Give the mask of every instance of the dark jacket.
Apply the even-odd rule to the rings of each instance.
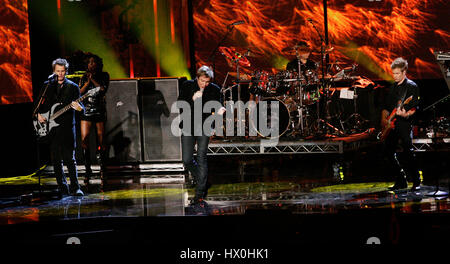
[[[193,135],[194,123],[194,102],[192,98],[195,93],[200,90],[196,79],[192,80],[188,80],[184,82],[180,88],[180,92],[179,94],[178,101],[184,101],[188,102],[191,108],[191,135]],[[219,102],[223,105],[222,99],[220,91],[220,87],[213,83],[211,83],[203,90],[202,101],[202,111],[205,104],[210,101],[215,101]],[[201,125],[203,125],[203,122],[213,113],[202,113],[202,120]],[[183,127],[183,123],[181,123],[180,126],[181,130]]]
[[[66,78],[61,86],[56,83],[58,82],[50,82],[46,93],[44,96],[45,98],[43,103],[40,107],[38,113],[44,113],[51,110],[52,106],[57,103],[61,103],[55,110],[55,112],[69,104],[80,97],[80,93],[78,85]],[[54,121],[60,125],[51,130],[50,133],[49,139],[53,145],[53,143],[62,144],[66,147],[71,147],[75,148],[75,110],[72,107]],[[44,84],[45,85],[49,84],[47,80]]]

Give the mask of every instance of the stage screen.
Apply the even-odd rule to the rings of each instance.
[[[4,0],[0,6],[0,39],[1,43],[0,54],[0,105],[9,104],[31,102],[32,98],[31,66],[30,53],[30,47],[27,0]]]
[[[390,63],[397,57],[405,57],[410,64],[409,77],[413,79],[430,79],[443,78],[435,60],[434,51],[449,51],[450,37],[450,24],[447,19],[450,12],[450,1],[438,0],[328,0],[327,4],[329,45],[335,48],[329,55],[330,63],[336,62],[341,68],[357,64],[356,75],[363,75],[375,80],[390,80]],[[321,36],[325,41],[324,30],[323,0],[282,0],[278,1],[260,0],[251,1],[229,0],[198,0],[194,2],[195,53],[197,66],[205,64],[212,65],[211,55],[215,47],[224,36],[233,22],[244,21],[244,23],[235,26],[220,46],[235,47],[243,51],[250,49],[253,54],[249,59],[251,67],[241,67],[241,72],[248,73],[262,69],[274,72],[285,68],[288,61],[294,59],[293,55],[283,51],[288,47],[293,46],[297,40],[304,40],[315,48],[310,58],[320,62],[320,50]],[[221,52],[216,52],[216,82],[222,81],[227,72],[236,72],[236,68],[227,62]]]

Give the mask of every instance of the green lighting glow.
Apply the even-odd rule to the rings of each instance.
[[[63,15],[62,32],[64,33],[65,41],[69,46],[75,50],[79,49],[86,52],[91,52],[103,58],[104,70],[109,73],[111,78],[124,78],[128,77],[125,70],[120,63],[113,49],[109,45],[103,36],[102,32],[96,27],[93,20],[86,12],[76,5],[72,5],[70,8],[70,12],[65,12]],[[75,23],[70,23],[71,20]]]
[[[87,198],[104,199],[112,200],[123,199],[130,199],[149,198],[164,197],[183,194],[184,190],[180,188],[150,188],[148,189],[128,189],[109,191],[101,193],[91,194],[87,196]]]
[[[95,21],[88,15],[87,11],[83,10],[79,5],[70,5],[68,8],[64,8],[65,4],[63,6],[61,14],[58,18],[59,22],[55,22],[48,14],[49,10],[53,10],[56,1],[42,1],[42,5],[41,8],[37,8],[36,12],[44,23],[46,24],[46,28],[54,34],[59,35],[60,37],[61,44],[66,44],[72,50],[81,50],[85,52],[91,52],[100,56],[103,60],[104,66],[104,70],[109,73],[111,78],[126,78],[127,76],[126,72],[120,63],[113,49],[108,43],[101,32],[96,25]]]
[[[155,26],[154,5],[149,3],[150,1],[145,1],[142,3],[137,5],[132,12],[135,18],[139,18],[140,22],[139,24],[135,24],[133,29],[144,45],[148,53],[159,63],[162,70],[169,76],[184,77],[191,78],[181,43],[179,39],[175,38],[176,34],[172,36],[171,32],[172,32],[169,10],[170,10],[169,1],[157,1],[157,22],[156,33]]]
[[[279,70],[285,70],[288,63],[289,63],[289,59],[286,58],[282,56],[274,55],[276,56],[272,56],[271,61],[272,66],[276,69]]]
[[[353,60],[382,79],[384,80],[391,81],[393,80],[391,75],[383,70],[375,61],[368,56],[368,54],[364,53],[356,43],[349,41],[346,46],[342,49],[339,51],[341,52],[349,58]]]

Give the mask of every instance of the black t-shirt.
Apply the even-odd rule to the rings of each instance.
[[[415,82],[406,78],[401,84],[395,83],[391,86],[388,94],[386,98],[385,103],[383,108],[391,113],[394,109],[398,107],[399,100],[405,100],[411,96],[412,96],[412,100],[408,104],[404,105],[404,110],[408,111],[413,108],[418,108],[419,104],[419,88]],[[411,120],[410,118],[406,119],[402,117],[398,116],[396,120],[402,121],[406,121],[410,122]]]
[[[317,64],[313,61],[308,58],[306,62],[306,63],[303,64],[300,60],[301,66],[301,71],[310,70],[316,70],[317,68]],[[298,59],[296,58],[288,63],[286,67],[286,70],[288,70],[297,72],[298,70]]]

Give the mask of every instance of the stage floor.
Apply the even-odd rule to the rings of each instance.
[[[321,155],[281,157],[227,158],[218,156],[209,158],[210,184],[205,206],[189,205],[195,192],[189,176],[181,173],[167,174],[123,173],[101,177],[97,175],[87,184],[83,182],[85,176],[80,172],[79,180],[85,193],[83,197],[57,197],[54,175],[42,174],[40,186],[37,176],[23,176],[1,179],[0,230],[3,235],[2,242],[11,241],[18,243],[63,243],[71,236],[81,237],[91,243],[115,243],[143,241],[149,243],[172,243],[167,237],[168,232],[175,237],[193,236],[194,241],[200,234],[213,242],[232,237],[246,241],[252,245],[263,237],[281,240],[292,244],[315,243],[344,241],[355,244],[363,244],[372,236],[378,237],[385,243],[392,244],[429,239],[446,242],[450,241],[450,200],[448,196],[438,197],[430,196],[436,189],[434,184],[436,176],[440,176],[440,190],[448,192],[449,180],[444,159],[434,164],[426,161],[427,166],[422,167],[424,180],[421,190],[412,192],[408,189],[393,192],[386,189],[393,184],[391,176],[382,174],[380,166],[384,161],[375,161],[372,156],[364,159],[361,151],[358,159],[350,163],[338,155],[325,154]],[[444,164],[443,170],[438,170],[436,164]],[[433,170],[440,175],[431,175]],[[104,235],[92,235],[100,232]]]
[[[268,210],[285,211],[291,214],[331,214],[346,211],[393,208],[400,210],[403,213],[450,213],[450,199],[446,197],[436,197],[430,196],[437,187],[424,184],[419,191],[402,190],[394,192],[386,190],[393,182],[378,182],[323,185],[279,181],[275,182],[248,182],[212,185],[209,189],[206,208],[190,205],[190,200],[193,196],[195,190],[184,184],[157,184],[131,183],[136,177],[129,180],[121,180],[125,183],[106,186],[98,184],[83,185],[82,189],[87,193],[82,197],[69,196],[61,198],[47,187],[40,193],[36,191],[29,195],[23,195],[19,198],[2,198],[0,213],[0,224],[11,224],[38,221],[77,219],[100,217],[133,217],[166,216],[219,215],[245,215],[249,212]],[[441,186],[440,190],[449,191]]]

